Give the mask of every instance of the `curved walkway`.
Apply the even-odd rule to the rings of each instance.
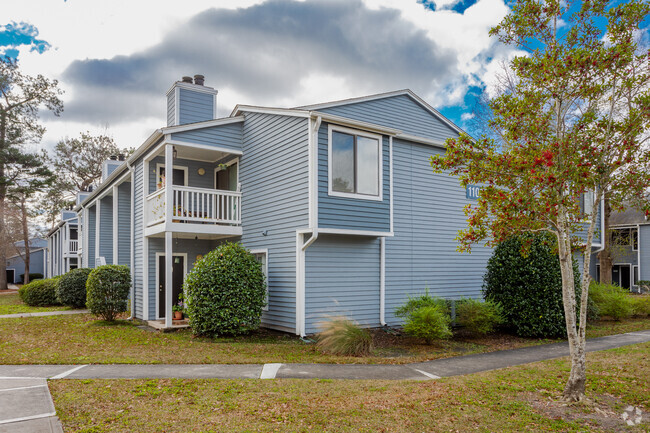
[[[61,433],[62,429],[54,408],[47,386],[47,380],[72,379],[145,379],[168,378],[205,379],[209,378],[230,379],[242,378],[255,379],[292,378],[426,380],[475,373],[567,356],[569,352],[567,343],[551,344],[402,365],[296,364],[259,364],[223,365],[215,364],[195,365],[133,364],[91,365],[0,365],[0,431],[16,433],[23,432],[44,432]],[[605,350],[650,341],[650,330],[589,339],[587,343],[587,352]]]
[[[86,309],[80,310],[62,310],[56,311],[34,312],[16,313],[14,314],[0,315],[0,319],[9,318],[36,317],[45,316],[67,315],[76,314],[86,314],[90,312],[90,311]]]

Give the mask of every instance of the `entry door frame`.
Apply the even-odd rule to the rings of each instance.
[[[159,264],[160,258],[165,256],[165,252],[155,252],[155,292],[156,320],[163,320],[164,318],[160,316],[159,311]],[[188,254],[186,253],[173,253],[172,258],[177,256],[180,257],[184,257],[183,281],[187,273],[188,260],[187,262]]]
[[[619,282],[618,280],[618,285],[623,288],[621,278],[623,271],[622,267],[626,266],[629,268],[628,271],[628,275],[630,283],[630,287],[627,289],[631,291],[633,286],[633,267],[632,263],[618,263],[618,262],[612,264],[612,275],[614,267],[618,267],[619,275],[618,273]],[[613,274],[612,276],[612,281],[613,279]]]

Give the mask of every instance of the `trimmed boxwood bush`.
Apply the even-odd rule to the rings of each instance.
[[[36,280],[19,288],[19,296],[24,303],[31,306],[47,306],[58,305],[59,303],[56,296],[55,288],[59,277],[53,277],[55,278]]]
[[[265,305],[266,284],[261,264],[256,261],[255,257],[239,244],[227,242],[205,255],[203,259],[196,262],[186,277],[183,286],[190,326],[195,334],[208,336],[228,334],[235,335],[244,333],[259,327],[261,319],[262,309]]]
[[[86,283],[87,295],[86,304],[92,313],[101,317],[107,321],[114,321],[118,314],[126,312],[128,305],[127,301],[131,285],[130,271],[128,267],[123,265],[104,265],[96,268],[89,274]]]
[[[93,269],[89,268],[79,268],[71,270],[60,278],[56,286],[56,295],[58,300],[61,304],[81,308],[85,307],[87,298],[86,287],[87,278]]]
[[[529,337],[555,337],[566,336],[566,326],[562,295],[562,281],[559,260],[555,247],[556,239],[549,233],[532,234],[528,233],[508,238],[497,246],[488,262],[486,275],[484,277],[483,293],[486,300],[501,303],[506,322],[517,335]],[[580,274],[575,259],[573,265],[575,280],[576,296],[580,295]],[[522,254],[522,248],[528,244],[527,256]]]

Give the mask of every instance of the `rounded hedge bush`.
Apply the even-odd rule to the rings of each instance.
[[[555,337],[566,336],[566,326],[562,295],[562,280],[558,255],[555,250],[556,238],[549,233],[525,234],[508,238],[497,246],[488,262],[486,275],[484,277],[483,293],[486,300],[500,303],[503,309],[503,313],[506,324],[513,328],[517,335],[531,337]],[[580,295],[580,275],[575,259],[573,264],[576,292],[576,296]],[[524,256],[521,249],[529,244],[528,254]]]
[[[80,308],[85,307],[87,298],[86,287],[87,278],[93,269],[89,268],[80,268],[71,270],[60,278],[56,286],[56,297],[61,304]]]
[[[260,324],[262,309],[265,305],[266,286],[261,264],[240,244],[226,242],[195,263],[193,268],[186,276],[183,287],[186,303],[186,311],[189,317],[189,324],[195,334],[211,336],[228,334],[237,335],[258,328]]]
[[[107,321],[114,321],[118,314],[128,311],[127,310],[128,305],[127,301],[131,286],[131,279],[129,267],[122,265],[104,265],[93,269],[88,276],[86,284],[87,293],[86,304],[92,313],[101,317]]]
[[[45,306],[60,305],[57,299],[55,290],[59,277],[55,277],[50,279],[46,279],[36,280],[21,287],[18,292],[21,300],[26,304],[32,306]]]

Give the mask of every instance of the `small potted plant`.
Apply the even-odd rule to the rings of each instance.
[[[180,293],[179,296],[179,300],[177,304],[172,306],[173,315],[173,319],[176,320],[182,320],[183,318],[185,306],[182,293]]]
[[[165,175],[161,175],[159,178],[159,182],[157,184],[157,189],[161,189],[164,188],[165,184]]]

